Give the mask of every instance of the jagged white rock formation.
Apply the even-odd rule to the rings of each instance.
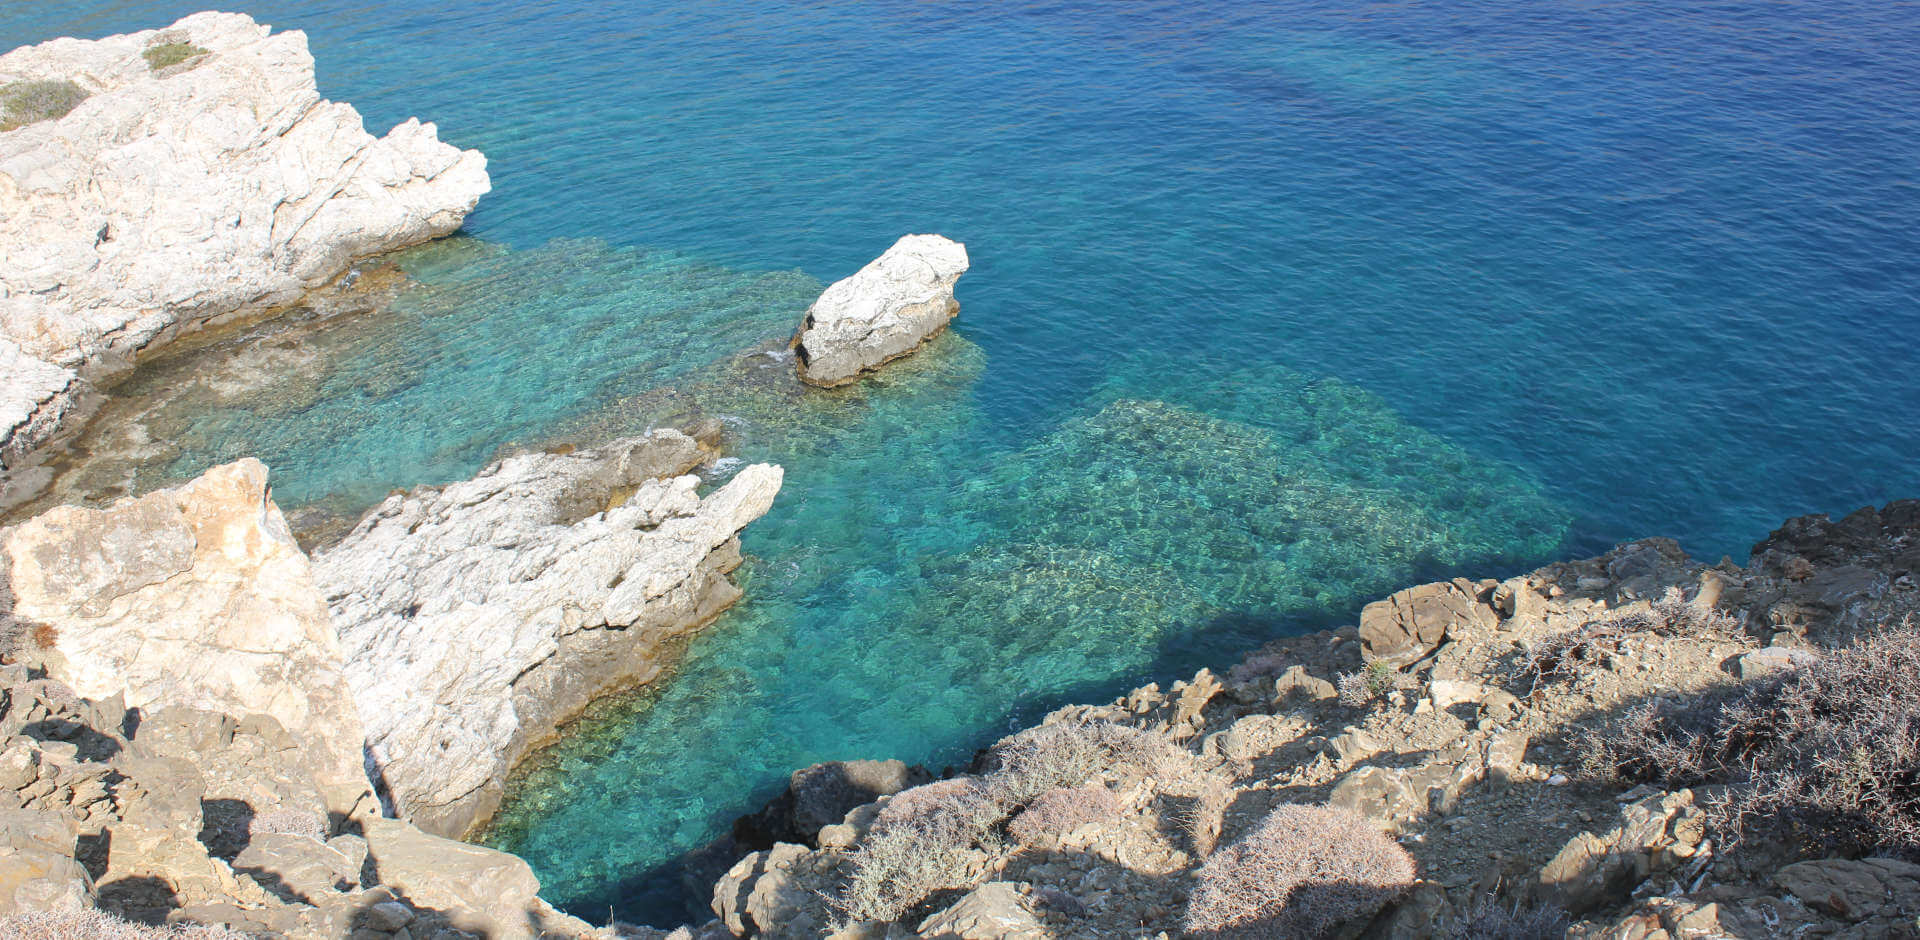
[[[89,699],[124,696],[125,706],[147,709],[180,706],[233,714],[261,713],[273,717],[296,737],[334,809],[349,812],[368,789],[362,763],[362,727],[341,667],[341,651],[307,557],[295,543],[280,512],[267,496],[267,468],[255,459],[212,468],[191,483],[120,502],[103,511],[66,505],[0,533],[0,627],[35,646],[50,675]]]
[[[221,316],[284,305],[340,274],[354,260],[454,232],[490,186],[483,155],[439,142],[434,125],[410,120],[375,140],[350,105],[320,98],[304,33],[273,33],[243,14],[199,13],[169,27],[90,41],[59,39],[0,55],[0,82],[71,81],[89,94],[70,114],[0,133],[0,462],[43,441],[93,377],[112,372],[138,350]],[[209,53],[157,71],[142,56],[148,48],[166,43],[189,43]]]
[[[864,373],[907,354],[947,325],[960,308],[953,295],[954,284],[970,265],[963,245],[939,235],[915,234],[902,237],[881,256],[851,276],[830,285],[812,305],[793,343],[801,379],[813,385],[834,386],[850,383]]]
[[[367,727],[373,764],[399,810],[427,832],[459,836],[493,811],[510,767],[601,691],[654,678],[661,644],[704,623],[740,596],[726,575],[740,563],[737,532],[768,510],[783,478],[780,467],[751,465],[703,500],[696,493],[697,478],[684,474],[707,458],[693,438],[667,429],[587,452],[521,455],[493,464],[473,480],[391,496],[337,545],[317,554],[315,562],[348,658],[348,679]]]

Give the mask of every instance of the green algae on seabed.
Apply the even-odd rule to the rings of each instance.
[[[896,757],[939,766],[1055,703],[1110,695],[1136,683],[1224,660],[1269,636],[1336,622],[1366,601],[1432,574],[1535,561],[1554,551],[1570,520],[1527,479],[1408,424],[1365,391],[1277,366],[1214,365],[1209,372],[1170,378],[1144,363],[1117,363],[1113,379],[1051,433],[1015,449],[996,444],[970,386],[977,349],[951,335],[845,396],[789,391],[786,378],[733,378],[654,403],[733,416],[742,457],[786,465],[789,487],[768,517],[746,531],[745,601],[695,640],[673,679],[581,725],[514,782],[490,841],[531,858],[553,895],[588,911],[638,893],[673,892],[682,854],[697,851],[770,794],[790,770],[825,758]],[[620,418],[638,421],[645,408],[623,406]],[[770,377],[791,373],[769,357]]]

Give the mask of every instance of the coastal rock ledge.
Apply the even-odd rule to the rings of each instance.
[[[892,360],[910,353],[946,326],[960,309],[953,293],[956,280],[969,269],[969,260],[963,244],[932,233],[903,236],[879,258],[827,288],[810,308],[793,342],[800,379],[810,384],[826,387],[844,385]]]
[[[0,114],[0,152],[0,465],[12,462],[46,439],[92,384],[125,368],[135,352],[210,322],[288,304],[341,274],[352,261],[452,233],[490,186],[483,155],[439,142],[434,125],[410,119],[376,140],[350,105],[322,99],[305,37],[300,31],[273,32],[243,14],[199,13],[164,28],[88,41],[64,38],[0,54],[0,89],[44,91],[40,98],[59,103],[36,115]]]
[[[315,555],[315,569],[346,654],[346,676],[366,727],[370,766],[397,810],[425,831],[458,838],[489,817],[498,805],[509,769],[601,693],[657,678],[665,644],[702,626],[742,595],[726,575],[741,563],[737,533],[768,510],[783,480],[779,466],[749,465],[702,500],[690,471],[712,456],[693,437],[663,429],[587,451],[519,455],[489,466],[473,480],[391,496],[337,545]]]

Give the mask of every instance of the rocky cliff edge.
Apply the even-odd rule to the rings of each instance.
[[[48,437],[93,381],[115,372],[141,349],[218,318],[283,305],[340,274],[351,261],[454,232],[490,186],[483,155],[439,142],[434,125],[409,120],[376,140],[351,106],[320,97],[304,33],[272,31],[243,14],[207,13],[191,15],[169,27],[94,40],[58,39],[0,54],[0,97],[23,101],[30,92],[57,102],[39,118],[0,132],[0,463],[12,461]]]

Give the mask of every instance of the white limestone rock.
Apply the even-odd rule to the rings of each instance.
[[[0,133],[0,461],[18,455],[46,438],[89,379],[113,371],[140,349],[218,317],[286,304],[342,273],[352,260],[443,236],[455,230],[490,186],[484,156],[439,142],[433,125],[410,120],[375,140],[351,106],[320,98],[304,33],[276,33],[240,14],[199,13],[165,28],[93,40],[59,39],[0,55],[0,83],[71,80],[90,95],[67,115]],[[210,54],[158,71],[151,70],[142,51],[170,41],[192,43]]]
[[[267,493],[267,468],[254,459],[213,468],[190,483],[98,509],[58,507],[9,530],[0,530],[0,588],[0,616],[47,628],[51,643],[34,651],[51,675],[83,697],[102,700],[123,694],[126,706],[152,710],[175,705],[237,715],[260,713],[275,718],[304,750],[332,809],[349,812],[369,790],[362,763],[362,728],[341,667],[341,650],[308,562]]]
[[[861,374],[907,354],[941,330],[959,311],[953,292],[958,278],[969,269],[965,246],[937,234],[905,235],[881,256],[851,276],[830,285],[812,305],[793,343],[801,379],[811,384],[830,387],[854,382]]]
[[[506,771],[561,723],[609,688],[645,682],[659,673],[658,651],[666,641],[702,625],[740,596],[726,574],[739,564],[737,532],[767,511],[782,482],[782,470],[772,465],[751,465],[703,500],[696,493],[698,478],[684,474],[707,457],[692,437],[665,429],[582,453],[519,455],[492,465],[471,481],[390,496],[337,545],[316,555],[316,567],[348,656],[347,674],[368,733],[371,760],[399,810],[428,832],[460,837],[497,806]]]

